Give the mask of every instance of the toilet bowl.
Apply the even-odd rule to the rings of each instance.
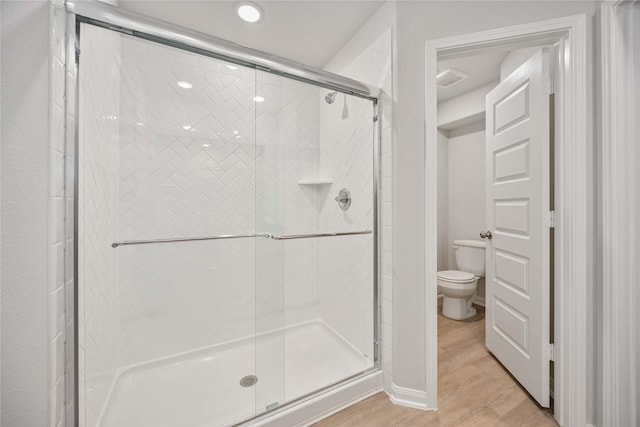
[[[472,305],[476,295],[478,277],[472,274],[456,270],[446,270],[437,273],[437,277],[438,293],[444,294],[442,312],[444,316],[456,320],[463,320],[472,317],[476,315],[476,310]]]
[[[476,315],[476,310],[472,305],[476,296],[478,278],[485,275],[485,242],[474,240],[454,240],[453,245],[457,265],[460,270],[447,270],[437,272],[438,293],[444,295],[442,313],[446,317],[456,320],[464,320]]]

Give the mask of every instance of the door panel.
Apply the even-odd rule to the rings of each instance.
[[[545,88],[550,76],[548,51],[540,50],[486,96],[487,123],[486,159],[487,163],[486,181],[487,191],[486,214],[488,228],[494,237],[487,244],[486,299],[486,346],[543,407],[549,407],[549,360],[544,350],[549,343],[550,306],[549,301],[549,230],[544,226],[543,219],[549,208],[549,94]]]

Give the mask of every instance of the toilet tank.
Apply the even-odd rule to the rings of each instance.
[[[458,270],[470,273],[480,277],[485,276],[485,250],[486,244],[484,241],[476,240],[454,240],[453,243],[454,252]]]

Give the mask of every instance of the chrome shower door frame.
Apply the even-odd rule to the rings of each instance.
[[[79,228],[78,223],[79,202],[78,156],[80,140],[79,133],[79,104],[80,84],[79,77],[81,24],[89,24],[191,52],[227,61],[302,82],[366,99],[372,102],[373,139],[372,144],[373,178],[373,229],[351,234],[373,234],[373,324],[374,366],[370,369],[291,401],[276,408],[241,421],[242,424],[266,418],[354,381],[359,380],[381,369],[380,325],[381,317],[379,231],[380,225],[379,204],[381,148],[380,144],[381,130],[379,89],[342,76],[284,59],[230,42],[130,12],[96,1],[67,1],[65,2],[66,12],[66,39],[65,118],[69,114],[66,127],[65,170],[65,191],[68,195],[73,190],[73,212],[66,212],[66,222],[72,222],[73,234],[72,248],[67,247],[67,257],[72,250],[73,298],[73,307],[67,307],[66,314],[73,313],[73,355],[66,355],[66,365],[73,361],[73,371],[65,373],[65,381],[73,384],[74,406],[73,426],[80,426],[79,352],[78,253]]]

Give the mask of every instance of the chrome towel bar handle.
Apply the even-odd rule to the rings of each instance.
[[[247,234],[227,235],[210,236],[202,237],[174,238],[147,240],[136,240],[115,242],[110,245],[113,249],[121,246],[149,244],[154,243],[168,243],[196,241],[221,240],[262,237],[275,240],[286,240],[301,239],[321,237],[330,237],[356,235],[373,234],[373,230],[361,230],[363,231],[341,232],[320,233],[291,235],[283,235],[279,236],[266,233]]]

